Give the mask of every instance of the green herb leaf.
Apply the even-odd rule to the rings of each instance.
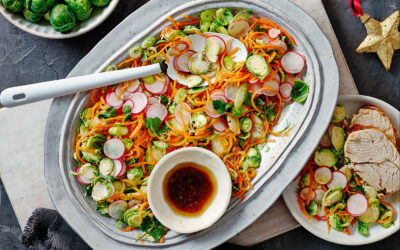
[[[125,146],[126,150],[130,150],[132,148],[133,144],[133,143],[132,139],[128,138],[123,138],[122,140]]]
[[[129,165],[137,163],[137,159],[136,158],[132,158],[127,160],[126,159],[125,163],[128,167]]]
[[[238,106],[240,107],[233,107],[231,113],[238,118],[240,118],[241,114],[242,114],[244,109],[243,110],[243,106]]]
[[[145,127],[150,130],[154,132],[155,132],[159,129],[161,124],[161,120],[160,119],[156,117],[157,118],[146,118],[145,121]]]
[[[225,103],[220,100],[213,100],[213,106],[214,110],[216,110],[219,114],[224,115],[226,112],[226,103]]]
[[[93,185],[87,185],[85,189],[85,196],[91,196],[93,187]]]
[[[268,121],[271,122],[275,119],[276,115],[276,111],[273,110],[275,106],[275,103],[270,103],[272,104],[268,104],[265,110],[265,115]]]
[[[256,32],[266,32],[266,29],[265,28],[261,28],[260,25],[256,25],[253,30]]]
[[[158,241],[167,231],[163,225],[153,216],[146,216],[145,219],[144,217],[140,226],[141,231],[142,231],[148,234],[156,241]]]
[[[103,110],[99,113],[98,118],[108,118],[115,117],[116,115],[116,109],[113,107],[109,107],[108,109],[104,110]]]
[[[164,95],[160,97],[160,102],[165,105],[167,105],[169,103],[169,99],[165,96]]]
[[[306,100],[309,92],[309,88],[307,84],[305,82],[301,81],[295,81],[295,83],[291,92],[291,96],[294,101],[300,103],[304,103]]]
[[[251,94],[248,92],[246,92],[244,102],[244,104],[248,106],[248,107],[252,107],[251,98]]]
[[[108,203],[106,202],[101,203],[97,204],[96,209],[97,212],[102,215],[107,215],[108,213]]]

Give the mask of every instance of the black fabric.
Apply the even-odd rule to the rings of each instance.
[[[28,249],[37,250],[45,250],[49,249],[53,250],[90,250],[91,248],[78,236],[55,210],[43,208],[37,208],[32,214],[28,220],[26,225],[22,234],[22,242]]]

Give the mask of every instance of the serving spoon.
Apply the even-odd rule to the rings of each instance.
[[[69,78],[38,83],[15,87],[8,88],[0,93],[0,107],[6,107],[10,108],[43,100],[73,94],[79,92],[111,85],[138,78],[161,73],[167,73],[170,78],[177,81],[181,84],[185,85],[189,85],[184,77],[179,74],[173,65],[174,57],[167,52],[168,58],[168,63],[163,62],[139,67],[99,73]],[[212,36],[217,36],[222,38],[225,42],[231,38],[231,46],[240,48],[235,54],[234,61],[238,62],[246,60],[247,54],[247,50],[244,44],[237,39],[230,36],[218,33],[206,32],[205,34]],[[200,52],[204,51],[205,42],[205,38],[200,35],[196,34],[185,37],[191,41],[190,49],[196,52]]]

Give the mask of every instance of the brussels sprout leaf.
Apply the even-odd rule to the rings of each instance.
[[[301,81],[295,81],[295,83],[291,92],[291,96],[294,101],[300,103],[304,103],[307,98],[309,92],[309,88],[307,84],[305,82]]]

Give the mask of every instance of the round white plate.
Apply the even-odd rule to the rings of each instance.
[[[103,7],[95,7],[89,19],[83,22],[79,22],[73,30],[67,33],[62,33],[54,30],[49,22],[43,20],[38,23],[32,23],[26,20],[21,13],[14,14],[7,10],[4,6],[0,5],[0,13],[10,22],[19,28],[27,32],[40,37],[52,39],[64,39],[73,37],[78,36],[87,32],[91,30],[97,26],[105,20],[112,12],[118,4],[119,0],[112,0],[107,6]]]
[[[362,245],[372,243],[383,239],[391,235],[400,229],[400,219],[399,215],[400,209],[400,191],[387,198],[384,200],[391,202],[395,209],[395,214],[394,225],[386,229],[377,224],[371,225],[370,228],[369,236],[366,237],[361,235],[357,232],[357,223],[351,229],[351,235],[344,234],[333,229],[328,233],[327,229],[327,225],[325,221],[308,220],[305,215],[301,211],[297,202],[297,198],[296,189],[298,180],[295,180],[287,187],[283,194],[283,197],[287,207],[293,216],[298,222],[300,224],[311,233],[322,239],[335,243],[345,245]],[[398,132],[400,128],[400,112],[390,105],[378,99],[372,97],[359,95],[349,95],[345,96],[339,96],[338,103],[343,104],[346,109],[347,118],[348,117],[357,112],[359,108],[365,105],[370,104],[374,105],[384,110],[387,115],[391,118]]]

